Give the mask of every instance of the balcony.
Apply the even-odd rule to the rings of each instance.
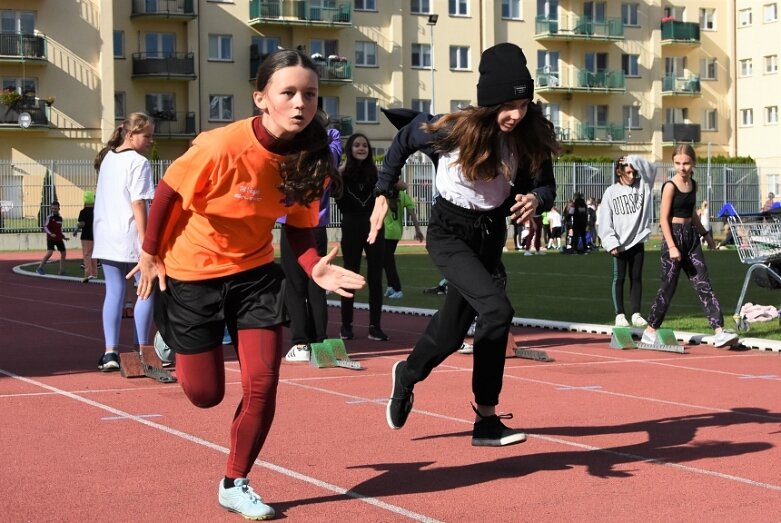
[[[618,144],[622,144],[626,142],[626,130],[622,123],[609,123],[605,125],[600,125],[586,124],[578,123],[573,128],[567,127],[556,127],[555,129],[558,140],[562,143],[576,145],[604,145],[608,146]]]
[[[553,70],[549,67],[539,68],[536,72],[535,89],[536,93],[569,93],[576,92],[602,94],[619,93],[625,93],[625,76],[622,70],[603,70],[595,72],[570,66],[566,66],[560,70]]]
[[[194,71],[194,57],[193,53],[171,53],[167,54],[153,53],[133,53],[132,58],[132,78],[145,78],[179,80],[189,81],[196,78]]]
[[[144,0],[133,0],[131,14],[131,18],[153,18],[172,19],[185,21],[194,19],[198,16],[195,11],[195,0],[158,0],[154,1]]]
[[[195,112],[157,111],[149,114],[154,118],[155,124],[155,139],[168,138],[173,138],[192,137],[196,135]]]
[[[0,32],[0,61],[5,62],[24,62],[28,64],[39,62],[43,64],[48,63],[46,49],[46,37],[40,35],[19,33]]]
[[[609,18],[602,20],[596,20],[589,18],[574,16],[568,16],[558,19],[553,19],[538,15],[535,19],[535,32],[534,39],[540,41],[550,41],[554,40],[563,41],[585,40],[590,41],[615,41],[624,39],[624,27],[621,18]]]
[[[352,117],[346,116],[336,115],[329,117],[329,124],[340,132],[341,136],[345,138],[353,134],[353,128]]]
[[[18,102],[10,106],[0,103],[0,128],[19,128],[19,115],[24,112],[28,113],[31,118],[31,123],[30,128],[50,128],[50,105],[43,99],[25,96]]]
[[[314,60],[319,72],[321,83],[352,83],[352,63],[342,58],[336,58],[334,59]]]
[[[669,96],[677,95],[688,96],[701,96],[701,88],[699,76],[687,77],[678,77],[668,75],[663,78],[662,89],[662,96]]]
[[[693,143],[700,143],[700,136],[701,126],[698,124],[672,123],[667,123],[662,125],[662,141],[666,143],[676,143],[680,142]]]
[[[698,23],[692,22],[682,22],[671,20],[662,22],[661,26],[662,34],[662,45],[680,44],[691,45],[700,45],[700,28]]]
[[[250,0],[249,26],[259,30],[263,26],[271,24],[279,25],[331,27],[338,28],[350,27],[352,23],[352,1],[327,2],[334,5],[327,7],[304,0]]]

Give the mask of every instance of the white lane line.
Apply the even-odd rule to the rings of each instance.
[[[106,411],[119,417],[127,418],[137,423],[183,439],[187,441],[227,455],[230,452],[228,448],[203,439],[194,435],[157,423],[112,407],[46,384],[42,382],[28,378],[0,369],[0,374],[4,375],[31,385],[37,386],[59,395],[91,406]],[[255,460],[255,464],[283,475],[315,486],[327,491],[360,501],[386,511],[394,513],[412,520],[427,523],[442,523],[435,519],[403,508],[315,478],[262,460]]]

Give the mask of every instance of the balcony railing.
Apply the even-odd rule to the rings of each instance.
[[[0,59],[7,60],[22,60],[26,59],[37,60],[46,60],[46,38],[40,35],[19,33],[0,32]]]
[[[353,134],[353,122],[352,117],[346,116],[336,115],[334,116],[330,116],[329,121],[331,126],[339,131],[342,137],[347,137]]]
[[[662,44],[679,43],[700,44],[700,28],[698,23],[692,22],[666,21],[661,23],[662,37]]]
[[[572,127],[556,127],[557,138],[560,142],[569,143],[586,143],[604,145],[609,145],[626,141],[626,130],[621,123],[609,123],[605,125],[584,124],[580,123]]]
[[[315,60],[315,65],[317,66],[320,76],[320,80],[326,82],[347,82],[352,81],[352,65],[349,61],[335,60],[323,60],[321,61]]]
[[[698,124],[674,123],[662,124],[662,142],[675,142],[700,143],[701,126]]]
[[[191,112],[159,111],[149,113],[155,120],[155,138],[173,137],[195,136],[196,132],[195,113]]]
[[[342,1],[327,7],[304,0],[250,0],[250,20],[260,23],[281,23],[295,25],[305,24],[330,25],[350,25],[352,21],[352,1]]]
[[[132,6],[131,17],[153,17],[174,18],[188,20],[196,18],[195,5],[195,0],[158,0],[151,2],[147,0],[133,0]]]
[[[542,40],[556,39],[561,40],[624,40],[624,26],[621,18],[607,18],[603,20],[595,20],[587,17],[569,16],[554,19],[539,15],[535,19],[535,40]]]
[[[558,70],[553,70],[549,67],[539,68],[536,72],[535,87],[538,92],[585,92],[608,93],[612,92],[621,93],[625,92],[625,76],[622,70],[602,70],[596,72],[568,66]]]
[[[167,54],[151,53],[134,53],[132,56],[133,65],[132,63],[133,77],[150,77],[172,79],[192,80],[196,78],[194,71],[194,57],[193,53],[171,53]]]
[[[690,77],[679,77],[668,75],[663,78],[662,95],[680,95],[697,96],[701,94],[700,78],[696,76]]]
[[[5,105],[0,102],[0,127],[17,127],[20,113],[27,112],[31,117],[31,127],[47,127],[51,124],[49,116],[50,108],[46,101],[39,98],[23,97],[20,101],[12,106]]]

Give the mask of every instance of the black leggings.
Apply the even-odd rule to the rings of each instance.
[[[629,286],[630,290],[631,309],[632,313],[639,313],[641,309],[642,289],[642,278],[644,259],[644,243],[640,242],[627,250],[619,252],[617,256],[613,257],[612,297],[616,314],[624,314],[624,283],[628,273],[630,282]]]
[[[384,248],[384,228],[380,230],[373,245],[367,242],[370,226],[370,214],[359,213],[355,214],[343,214],[341,225],[342,232],[341,247],[345,268],[356,273],[360,272],[362,254],[365,250],[367,265],[367,281],[369,293],[369,307],[370,325],[381,327],[381,318],[383,294],[382,283]],[[341,314],[343,326],[352,326],[354,313],[353,308],[354,299],[341,297]]]

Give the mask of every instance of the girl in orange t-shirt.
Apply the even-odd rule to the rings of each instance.
[[[224,396],[225,378],[222,342],[225,325],[233,338],[241,368],[242,397],[231,427],[231,442],[225,476],[219,483],[218,500],[223,507],[251,519],[268,519],[275,513],[249,486],[247,477],[269,431],[274,416],[282,348],[282,327],[285,322],[283,270],[273,261],[272,229],[278,217],[286,216],[286,235],[303,269],[321,287],[347,297],[364,284],[363,276],[331,264],[336,248],[320,259],[310,227],[318,225],[318,202],[328,177],[338,176],[332,164],[327,134],[323,123],[317,119],[318,75],[314,62],[296,50],[280,50],[268,56],[258,69],[253,99],[262,114],[198,135],[191,148],[171,165],[156,190],[138,267],[142,271],[137,293],[144,299],[153,294],[155,277],[159,277],[160,293],[155,305],[155,319],[162,338],[176,354],[177,376],[187,397],[198,407],[207,408],[219,404]]]

